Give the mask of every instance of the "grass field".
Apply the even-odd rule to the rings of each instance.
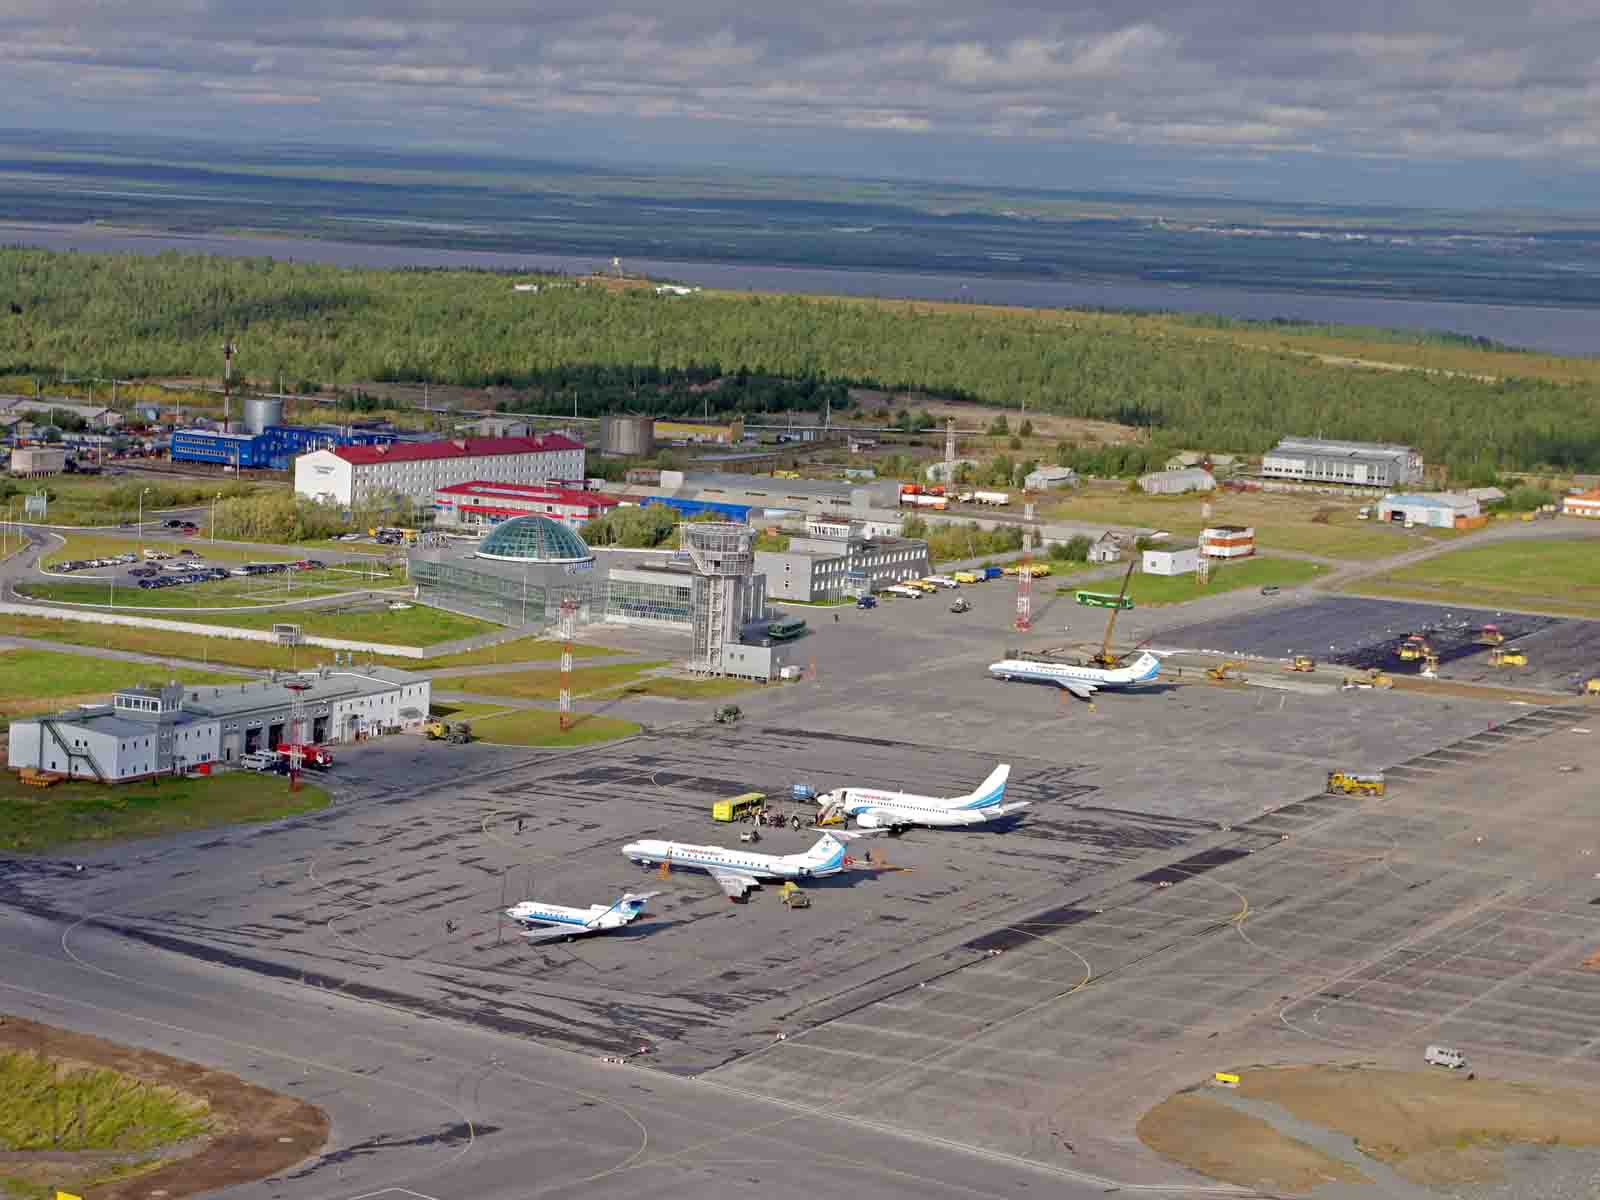
[[[1193,572],[1171,577],[1134,573],[1129,582],[1128,593],[1137,607],[1158,607],[1182,603],[1240,589],[1267,586],[1291,587],[1307,583],[1328,572],[1327,565],[1298,559],[1264,558],[1258,557],[1221,566],[1214,565],[1208,583],[1198,584]],[[1102,587],[1098,585],[1087,590],[1115,593],[1120,586],[1120,581],[1111,581]],[[1066,597],[1078,589],[1068,586],[1061,589]],[[1100,609],[1084,609],[1095,613]]]
[[[66,644],[129,651],[169,659],[261,669],[303,667],[331,659],[331,652],[317,647],[288,648],[265,643],[133,627],[99,625],[87,622],[0,614],[0,634],[41,639]],[[560,644],[533,638],[527,638],[426,660],[374,655],[372,662],[410,669],[429,669],[489,665],[501,662],[553,662],[560,657]],[[573,648],[578,657],[614,655],[624,652],[603,647],[578,645]]]
[[[148,1151],[208,1132],[208,1105],[201,1099],[108,1070],[59,1063],[29,1052],[0,1053],[0,1094],[6,1101],[0,1108],[0,1147],[12,1151],[44,1151],[67,1152],[90,1150]]]
[[[462,676],[434,677],[433,688],[435,692],[461,692],[526,700],[552,700],[559,697],[560,677],[558,670],[545,670]],[[657,662],[607,665],[574,669],[572,673],[572,691],[575,696],[586,695],[632,682],[644,672],[669,665]]]
[[[384,606],[350,606],[301,610],[270,610],[201,614],[205,623],[252,629],[271,629],[275,623],[299,623],[303,634],[407,646],[423,647],[491,632],[501,627],[485,621],[419,605],[394,611]]]
[[[523,710],[472,722],[474,737],[478,740],[499,744],[555,747],[585,745],[630,736],[639,732],[642,728],[636,723],[620,719],[577,713],[574,727],[564,733],[559,729],[559,712],[547,710]]]
[[[151,528],[148,519],[146,535],[142,541],[133,536],[119,537],[91,534],[67,534],[63,545],[45,554],[41,560],[41,565],[48,568],[62,561],[110,557],[129,552],[137,554],[143,549],[152,549],[175,555],[181,550],[192,550],[197,557],[218,563],[292,561],[306,556],[284,551],[250,550],[209,542],[199,537],[181,538],[168,535],[163,530]]]
[[[218,491],[228,496],[281,488],[283,484],[243,483],[233,480],[210,480],[176,477],[169,481],[151,476],[127,474],[94,476],[56,476],[45,482],[50,498],[46,519],[51,525],[74,526],[109,526],[135,522],[138,516],[137,490],[147,486],[153,489],[145,501],[144,514],[147,527],[164,519],[158,510],[169,499],[195,507],[204,506]]]
[[[245,678],[237,674],[184,669],[175,671],[155,665],[26,648],[0,648],[0,717],[11,719],[28,713],[54,711],[82,702],[105,700],[110,691],[145,681],[162,682],[174,677],[185,683],[225,683]]]
[[[70,780],[44,790],[27,786],[11,773],[0,776],[0,849],[39,853],[75,843],[97,843],[136,837],[147,837],[238,823],[267,821],[324,808],[330,800],[326,791],[309,784],[292,793],[285,777],[244,772],[232,772],[208,778],[164,778],[113,785]]]
[[[1515,539],[1443,554],[1419,564],[1352,583],[1351,590],[1366,594],[1501,609],[1526,609],[1584,617],[1600,617],[1600,546],[1593,540]]]
[[[1041,507],[1042,519],[1087,524],[1134,526],[1163,530],[1182,537],[1193,537],[1209,525],[1231,524],[1254,527],[1259,548],[1316,555],[1332,559],[1365,561],[1384,558],[1458,536],[1454,530],[1408,530],[1356,519],[1357,509],[1372,501],[1290,494],[1227,492],[1169,497],[1135,494],[1118,487],[1091,486],[1072,496]],[[1210,517],[1204,510],[1209,503]]]

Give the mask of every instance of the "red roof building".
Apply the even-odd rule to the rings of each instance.
[[[585,478],[585,449],[582,443],[557,433],[535,437],[461,438],[428,442],[395,442],[384,445],[356,445],[319,450],[298,456],[295,461],[296,493],[349,507],[383,502],[400,495],[420,507],[433,504],[437,489],[472,482],[539,484],[555,481],[580,485]]]
[[[599,493],[550,485],[528,485],[474,481],[438,488],[433,497],[437,524],[465,527],[492,525],[512,517],[539,515],[559,520],[575,528],[616,506],[618,501]]]

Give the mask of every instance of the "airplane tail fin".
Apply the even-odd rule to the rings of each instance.
[[[1010,764],[999,764],[977,789],[962,799],[961,807],[969,809],[985,809],[1003,803],[1010,770]]]

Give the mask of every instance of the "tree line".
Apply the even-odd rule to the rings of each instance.
[[[524,388],[538,406],[578,403],[580,413],[628,408],[636,391],[654,412],[720,414],[836,404],[848,386],[943,395],[1001,407],[1115,421],[1144,430],[1153,444],[1260,454],[1286,433],[1406,443],[1458,474],[1485,470],[1600,469],[1600,424],[1592,420],[1600,391],[1595,385],[1350,369],[1297,355],[1248,349],[1230,341],[1163,337],[1157,319],[1131,315],[1087,323],[1065,321],[1057,314],[770,296],[660,297],[647,290],[616,293],[577,287],[515,293],[505,276],[463,271],[403,272],[169,253],[146,257],[0,249],[0,374],[217,375],[224,339],[237,344],[236,371],[263,382],[281,377],[351,386],[368,380]]]

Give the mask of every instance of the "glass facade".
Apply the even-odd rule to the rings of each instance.
[[[689,626],[691,619],[692,578],[688,576],[647,581],[614,572],[608,582],[605,616],[607,620],[629,622],[653,622]]]
[[[477,557],[500,560],[554,563],[590,561],[594,556],[578,533],[556,521],[537,514],[503,521],[486,536],[477,551]]]

